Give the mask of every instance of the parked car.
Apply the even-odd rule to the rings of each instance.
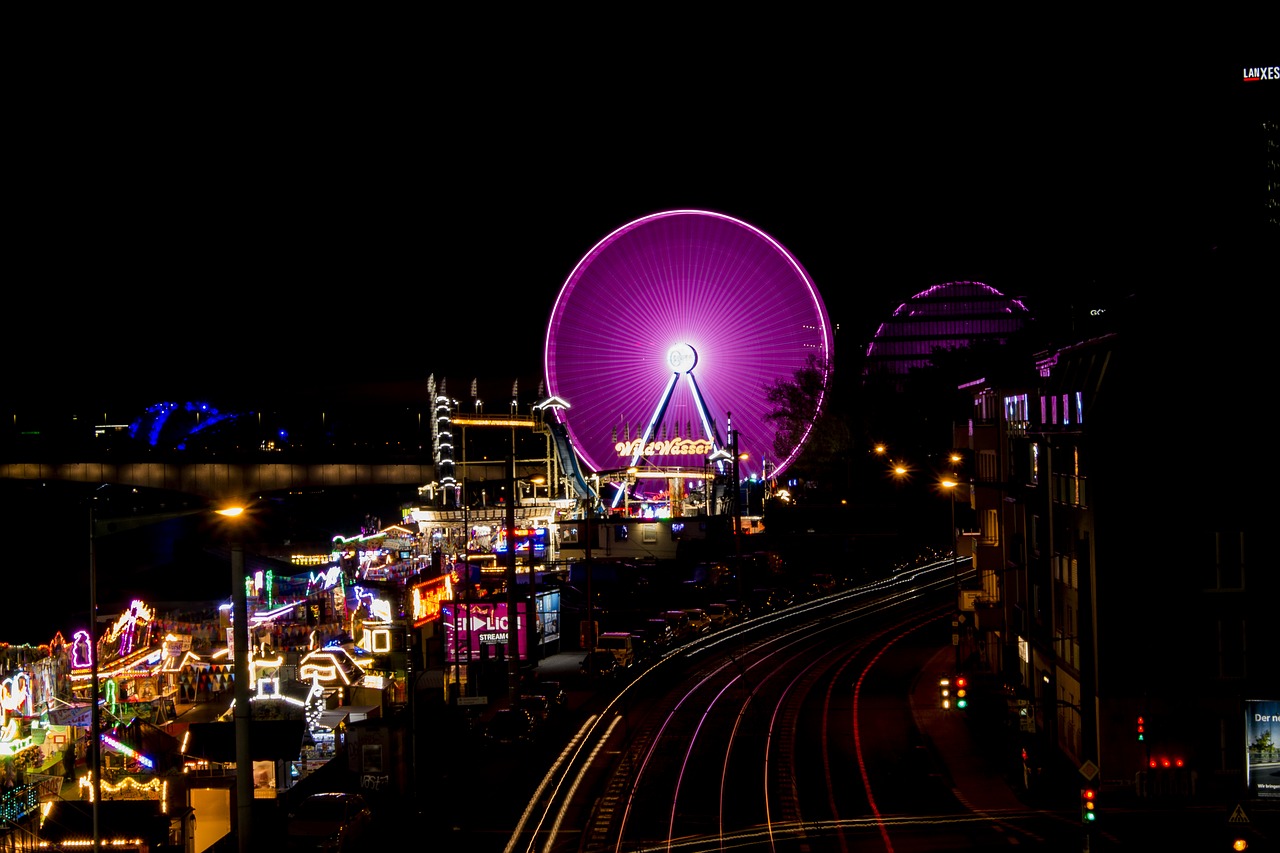
[[[536,741],[537,724],[532,712],[522,707],[499,708],[484,728],[483,735],[485,742],[496,745],[511,745],[530,744]]]
[[[735,615],[727,603],[718,602],[708,604],[705,609],[707,615],[711,621],[712,628],[722,628],[732,624],[737,621]]]
[[[525,691],[517,701],[518,707],[527,710],[532,714],[539,725],[546,723],[551,716],[552,708],[549,698],[543,695]]]
[[[286,849],[290,851],[319,850],[343,853],[364,849],[369,838],[373,815],[366,799],[360,793],[327,792],[312,794],[303,799],[286,817]]]
[[[622,667],[629,667],[635,662],[635,645],[633,636],[628,632],[604,632],[599,635],[596,645],[597,649],[607,650],[613,653]]]
[[[566,693],[560,681],[556,680],[538,680],[527,685],[524,689],[527,694],[534,694],[544,696],[548,699],[552,708],[563,708],[567,701]]]
[[[752,616],[751,608],[744,600],[732,599],[726,599],[724,603],[729,607],[734,616],[734,621],[739,622],[744,621]]]
[[[669,647],[675,639],[673,630],[669,622],[663,617],[647,619],[642,631],[651,649],[659,653]]]
[[[685,608],[684,612],[689,615],[689,622],[691,631],[694,636],[708,633],[712,626],[712,621],[706,611],[702,608]]]
[[[769,595],[770,609],[776,610],[791,606],[795,603],[795,595],[790,589],[783,587],[774,587],[769,589]]]
[[[808,591],[811,596],[821,596],[831,594],[837,590],[837,583],[833,575],[828,573],[813,573],[809,576],[808,583]]]
[[[694,634],[691,624],[689,614],[683,610],[666,610],[660,615],[667,621],[673,632],[673,640],[678,643],[683,642],[691,638]]]
[[[580,665],[580,672],[588,677],[597,678],[612,678],[617,676],[623,669],[617,658],[612,651],[604,650],[598,650],[589,653],[584,657]]]

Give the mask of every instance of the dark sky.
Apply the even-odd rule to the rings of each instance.
[[[100,65],[71,67],[53,53],[32,64],[7,109],[6,276],[0,295],[0,410],[53,405],[129,420],[150,402],[195,400],[265,409],[299,400],[425,399],[427,377],[448,379],[451,395],[463,398],[472,377],[502,395],[518,377],[523,396],[536,391],[546,322],[562,284],[580,258],[610,231],[642,215],[675,208],[708,208],[746,221],[775,237],[809,270],[839,330],[835,357],[858,351],[897,305],[930,285],[969,278],[1026,300],[1033,313],[1121,299],[1137,289],[1177,288],[1167,273],[1230,233],[1242,65],[1275,65],[1275,56],[1203,54],[1076,42],[1060,50],[1022,37],[986,46],[958,36],[945,49],[870,28],[835,32],[815,48],[813,29],[716,40],[673,29],[636,52],[598,34],[562,48],[533,43],[517,54],[488,50],[478,34],[439,33],[402,56],[369,42],[364,64],[333,40],[271,68],[253,67],[239,48],[185,62],[186,41],[176,38],[164,57],[121,49]],[[83,549],[74,545],[61,557],[81,566]]]
[[[681,63],[569,62],[523,64],[371,85],[371,75],[286,75],[260,85],[233,84],[210,72],[175,79],[154,72],[67,87],[58,98],[32,99],[14,126],[22,167],[9,191],[10,209],[22,214],[12,227],[3,339],[4,395],[20,407],[33,401],[94,400],[103,409],[161,400],[348,396],[425,392],[426,377],[446,378],[457,397],[474,376],[505,389],[518,376],[529,395],[537,387],[546,319],[563,282],[581,256],[612,229],[659,209],[705,208],[743,219],[775,237],[806,265],[841,331],[836,347],[860,348],[895,306],[929,285],[960,279],[980,280],[1039,307],[1120,298],[1179,252],[1212,240],[1223,159],[1219,128],[1247,59],[1214,60],[1103,51],[1086,57],[1027,48],[1009,55],[965,49],[931,54],[755,52],[746,47],[710,60],[690,52]]]

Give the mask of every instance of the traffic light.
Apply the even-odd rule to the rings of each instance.
[[[1095,822],[1097,815],[1097,794],[1096,789],[1089,787],[1081,789],[1080,796],[1081,818],[1082,822],[1086,825],[1090,825]]]
[[[1144,717],[1140,716],[1137,719],[1136,733],[1137,731],[1137,740],[1142,743],[1145,739],[1145,722]]]
[[[967,677],[960,675],[955,678],[955,707],[959,709],[966,709],[968,704],[967,691]]]
[[[939,680],[939,694],[940,706],[944,709],[949,709],[951,706],[951,683],[950,679],[945,677]]]

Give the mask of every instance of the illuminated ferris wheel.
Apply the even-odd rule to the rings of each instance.
[[[797,259],[772,237],[743,221],[714,212],[675,209],[642,217],[608,234],[580,260],[560,290],[548,325],[544,355],[549,394],[569,404],[557,412],[584,463],[597,473],[640,468],[700,472],[737,437],[742,476],[777,476],[792,462],[810,433],[810,419],[787,447],[778,448],[766,390],[779,381],[793,381],[800,370],[814,363],[823,371],[823,387],[831,363],[833,342],[829,319],[817,287]]]

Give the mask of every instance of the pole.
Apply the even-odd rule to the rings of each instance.
[[[414,810],[417,811],[417,742],[418,730],[416,712],[416,679],[413,663],[414,647],[413,638],[414,630],[413,626],[414,618],[410,596],[410,588],[407,584],[403,589],[402,606],[402,617],[405,621],[405,684],[407,692],[406,700],[410,718],[410,791],[414,796]]]
[[[732,499],[733,519],[733,531],[735,550],[738,565],[736,571],[741,572],[740,499],[740,467],[738,439],[738,432],[731,427],[731,414],[727,413],[726,421],[733,457],[732,461],[733,495]]]
[[[234,701],[237,823],[238,849],[241,853],[247,853],[250,849],[254,791],[252,757],[250,747],[250,714],[248,650],[248,624],[243,544],[235,540],[231,547],[231,565],[233,605]]]
[[[592,586],[592,534],[590,521],[594,508],[595,494],[588,499],[584,520],[585,554],[584,560],[586,572],[587,619],[585,643],[590,666],[594,668],[594,662],[591,658],[590,653],[595,651],[596,645],[596,636],[593,607]]]
[[[958,480],[951,488],[951,534],[953,549],[952,555],[953,597],[958,615],[960,609],[958,569],[958,538],[955,523],[955,493],[958,486]],[[959,640],[960,625],[957,617],[956,623],[957,639],[955,646],[955,672],[959,673],[961,656]]]
[[[517,698],[519,682],[519,643],[520,633],[517,607],[518,599],[516,563],[515,520],[515,495],[518,485],[515,475],[515,458],[514,453],[511,458],[511,478],[506,501],[507,551],[507,563],[506,572],[508,592],[507,635],[509,654],[509,677],[508,694],[513,706]]]
[[[92,825],[93,851],[101,850],[101,841],[99,817],[99,804],[101,800],[100,765],[101,720],[98,700],[99,692],[99,680],[97,627],[95,513],[91,502],[89,510],[90,532],[90,570],[89,575],[90,603],[88,633],[91,664],[91,728],[88,758],[92,791]]]

